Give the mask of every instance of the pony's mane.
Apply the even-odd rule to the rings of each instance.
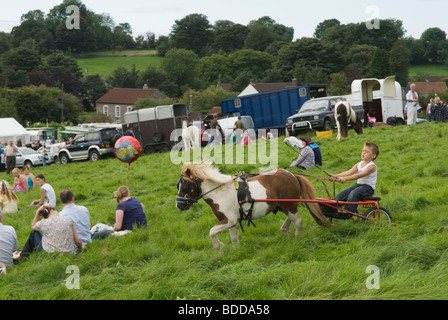
[[[189,179],[192,177],[195,177],[200,179],[203,181],[209,180],[218,183],[223,183],[228,181],[232,178],[223,174],[216,168],[215,168],[208,162],[202,162],[201,164],[195,165],[191,163],[187,163],[182,166],[181,172],[184,176],[184,178]],[[186,172],[189,171],[189,175],[188,172]]]

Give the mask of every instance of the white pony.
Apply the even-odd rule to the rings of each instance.
[[[193,125],[189,126],[188,125],[188,121],[189,120],[185,119],[182,122],[182,139],[184,143],[185,149],[183,150],[188,151],[200,147],[200,129]]]
[[[360,118],[357,114],[351,107],[349,103],[345,101],[341,101],[336,104],[335,109],[335,119],[337,124],[338,132],[337,141],[348,137],[348,125],[351,124],[358,135],[363,134],[363,126],[362,122]]]
[[[219,222],[209,232],[214,248],[225,246],[217,237],[218,233],[229,230],[232,242],[235,246],[238,242],[238,224],[244,221],[250,223],[254,220],[262,218],[272,212],[276,213],[280,211],[285,213],[287,217],[280,230],[285,234],[289,233],[291,224],[295,225],[295,235],[300,234],[302,226],[302,219],[298,213],[298,202],[280,202],[275,200],[286,199],[316,199],[315,189],[309,180],[299,175],[295,175],[285,170],[279,170],[274,173],[270,173],[249,178],[247,180],[253,202],[244,202],[241,207],[244,211],[241,212],[239,199],[236,188],[235,180],[240,186],[241,182],[235,177],[222,174],[209,163],[205,162],[198,165],[187,163],[181,169],[181,176],[178,183],[179,192],[176,198],[176,207],[182,211],[188,210],[202,198],[209,205]],[[319,206],[315,203],[306,203],[304,206],[319,225],[328,227],[332,224],[325,218]]]

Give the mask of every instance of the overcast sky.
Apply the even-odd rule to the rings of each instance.
[[[82,0],[87,8],[96,13],[108,13],[114,20],[116,24],[128,22],[132,27],[134,37],[149,31],[155,33],[157,37],[161,35],[169,35],[175,20],[179,20],[192,13],[199,13],[207,16],[212,25],[218,20],[229,20],[244,25],[263,16],[269,16],[277,22],[288,27],[293,27],[295,32],[294,38],[312,37],[317,24],[327,19],[337,18],[342,24],[363,22],[375,17],[382,19],[395,18],[403,21],[406,36],[417,38],[427,29],[433,27],[438,27],[448,33],[448,0],[336,0],[235,0],[171,0],[167,1],[143,0]],[[63,0],[20,0],[9,2],[1,0],[0,21],[0,31],[10,32],[13,27],[19,25],[21,15],[35,9],[39,9],[45,13],[55,6],[61,4]]]

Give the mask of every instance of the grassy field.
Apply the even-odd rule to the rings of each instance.
[[[256,221],[256,228],[245,228],[245,233],[240,233],[240,246],[233,248],[228,233],[219,235],[226,246],[223,250],[214,250],[207,232],[218,221],[203,200],[190,211],[181,212],[175,208],[176,184],[179,177],[179,165],[172,164],[169,154],[157,154],[141,157],[129,167],[112,157],[95,163],[83,162],[34,168],[31,172],[44,174],[57,193],[68,187],[74,191],[76,202],[90,209],[92,225],[99,222],[113,224],[115,207],[113,192],[119,185],[128,184],[132,194],[145,204],[149,226],[119,238],[115,237],[94,241],[81,253],[75,256],[43,253],[33,254],[28,261],[8,268],[8,274],[0,277],[0,299],[51,299],[174,300],[179,299],[216,300],[293,300],[448,299],[448,168],[446,164],[446,147],[448,143],[448,128],[446,124],[428,123],[423,125],[368,129],[362,137],[351,132],[348,140],[338,142],[334,139],[315,140],[321,147],[326,171],[336,173],[346,170],[358,161],[364,142],[373,140],[381,147],[381,154],[376,162],[379,168],[379,175],[377,195],[383,198],[382,205],[393,214],[394,224],[384,225],[354,221],[338,221],[329,229],[319,227],[304,208],[299,209],[304,220],[302,234],[298,237],[281,235],[280,228],[285,218],[282,212]],[[35,211],[24,207],[39,196],[39,189],[25,194],[20,194],[19,213],[5,217],[4,223],[16,228],[20,248],[25,244]],[[279,140],[279,168],[288,166],[298,155]],[[260,165],[218,165],[223,173],[232,174],[242,171],[254,172]],[[66,271],[69,266],[76,266],[80,272],[80,289],[69,289],[66,284],[71,273]],[[379,267],[379,289],[367,289],[366,282],[371,273],[366,272],[369,266]],[[312,180],[320,197],[326,195],[319,180]],[[307,174],[322,175],[316,168]],[[337,186],[338,192],[352,183]],[[0,179],[12,179],[1,172]],[[57,209],[63,209],[59,201]]]
[[[127,69],[131,69],[134,64],[137,70],[144,71],[149,65],[159,66],[163,58],[156,56],[95,56],[93,57],[77,58],[77,62],[82,71],[84,76],[89,75],[98,74],[106,77],[111,75],[114,70],[120,66],[126,67]]]
[[[448,65],[443,66],[427,65],[418,65],[416,66],[411,66],[409,70],[409,76],[411,79],[415,77],[418,73],[426,73],[430,75],[431,76],[444,76],[448,77]]]

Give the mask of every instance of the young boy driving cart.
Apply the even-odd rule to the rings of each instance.
[[[356,164],[349,170],[335,175],[331,175],[331,180],[343,183],[348,181],[357,180],[356,184],[342,191],[336,196],[335,200],[346,202],[359,202],[368,197],[372,197],[376,189],[377,175],[377,167],[373,161],[376,160],[380,153],[379,147],[374,142],[367,142],[364,146],[361,156],[362,161]],[[357,214],[357,204],[345,204],[344,210]]]

